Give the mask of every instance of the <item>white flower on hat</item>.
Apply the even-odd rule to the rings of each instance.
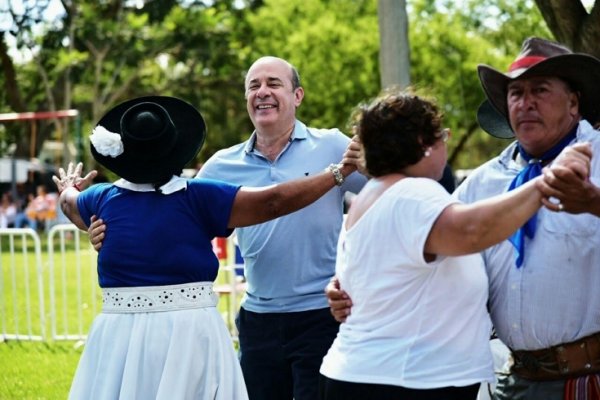
[[[124,146],[120,134],[112,132],[100,125],[93,128],[93,132],[90,136],[90,140],[97,152],[104,156],[109,156],[114,158],[120,155],[124,152]]]

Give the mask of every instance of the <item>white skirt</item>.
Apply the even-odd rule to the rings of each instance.
[[[195,283],[194,291],[201,285],[210,288],[195,308],[197,290],[193,294],[194,300],[190,301],[190,285],[175,285],[167,287],[154,287],[149,289],[171,289],[168,296],[161,296],[147,288],[133,288],[103,289],[104,304],[102,313],[96,317],[93,323],[70,390],[69,399],[77,400],[156,399],[177,400],[198,399],[235,400],[248,398],[240,366],[234,350],[232,340],[223,320],[216,308],[216,297],[212,291],[212,283]],[[139,303],[161,306],[157,310],[149,310]]]

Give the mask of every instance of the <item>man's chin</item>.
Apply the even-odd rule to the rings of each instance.
[[[542,128],[542,125],[538,123],[525,123],[519,125],[515,131],[515,136],[519,142],[525,141],[529,138],[532,139],[542,137],[546,135],[546,134]]]

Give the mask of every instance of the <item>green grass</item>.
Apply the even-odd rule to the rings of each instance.
[[[39,399],[50,400],[67,398],[71,380],[76,368],[81,353],[82,347],[76,348],[76,342],[71,341],[61,342],[40,342],[11,341],[0,344],[0,395],[0,399],[4,400]]]
[[[66,399],[72,379],[83,348],[81,340],[51,340],[52,331],[50,307],[52,300],[49,281],[53,279],[56,290],[54,294],[56,329],[58,335],[66,333],[87,334],[92,321],[101,308],[101,292],[97,285],[95,267],[96,254],[90,247],[85,234],[80,237],[80,251],[76,252],[73,240],[61,241],[59,237],[53,240],[52,257],[48,250],[47,237],[41,235],[41,261],[44,280],[44,314],[40,319],[38,292],[39,287],[37,279],[35,247],[30,241],[23,242],[17,237],[11,242],[5,236],[0,239],[0,332],[27,334],[40,335],[45,329],[46,341],[8,340],[3,342],[0,335],[0,400],[43,399]],[[221,299],[218,308],[224,316],[227,311],[227,300]],[[224,283],[226,278],[224,273],[220,273],[216,283]],[[31,319],[32,328],[29,332],[25,323]],[[33,310],[28,316],[27,308]],[[30,294],[29,299],[25,294],[28,290]],[[78,303],[84,306],[79,311]],[[42,330],[41,318],[45,321]]]

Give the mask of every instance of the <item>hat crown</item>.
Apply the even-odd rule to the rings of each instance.
[[[540,62],[552,57],[569,54],[573,54],[571,50],[560,44],[549,40],[535,37],[532,37],[525,40],[519,54],[513,63],[509,66],[509,72],[513,72],[520,70],[527,69]]]
[[[129,121],[125,121],[126,123],[125,129],[133,136],[141,140],[145,140],[159,135],[164,130],[165,124],[165,119],[153,112],[148,110],[142,110],[142,111],[132,116]],[[139,134],[142,136],[137,136]]]
[[[131,99],[117,105],[108,111],[98,122],[90,139],[90,149],[96,161],[122,178],[134,183],[148,183],[155,184],[165,182],[174,175],[179,175],[186,164],[193,160],[203,145],[206,134],[206,127],[203,117],[193,105],[179,98],[167,96],[144,96]]]
[[[159,158],[166,154],[169,154],[175,143],[177,138],[177,131],[168,112],[160,104],[149,102],[145,102],[134,105],[124,112],[120,122],[122,139],[125,147],[125,151],[133,151],[132,156],[139,159],[149,160]]]
[[[571,54],[573,52],[566,47],[556,42],[545,39],[534,37],[528,39],[523,43],[519,58],[520,57],[525,56],[541,56],[547,58],[559,55],[567,54]]]

